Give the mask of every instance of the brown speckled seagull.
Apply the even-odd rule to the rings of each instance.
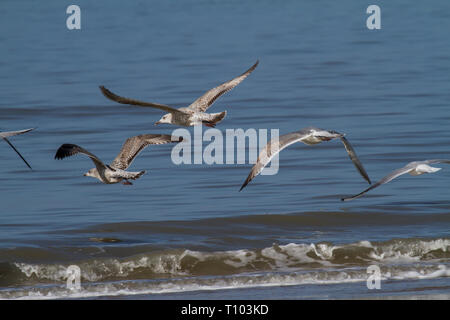
[[[29,164],[14,146],[7,138],[13,136],[23,134],[28,132],[34,129],[35,128],[32,128],[28,129],[16,131],[2,132],[0,132],[0,137],[7,142],[10,146],[19,156],[30,169],[32,169],[30,165]]]
[[[94,177],[106,184],[112,184],[121,182],[125,185],[129,185],[133,184],[127,180],[136,180],[143,175],[146,171],[134,172],[126,171],[138,154],[146,147],[151,144],[166,144],[172,142],[182,142],[182,138],[169,135],[151,134],[145,134],[128,138],[123,145],[121,150],[117,156],[110,165],[105,165],[98,157],[79,146],[74,144],[62,144],[55,154],[55,159],[61,159],[80,153],[87,155],[95,164],[95,168],[90,169],[84,176]]]
[[[298,131],[282,135],[277,139],[271,140],[264,148],[259,155],[256,163],[252,168],[250,173],[240,189],[240,191],[253,179],[258,175],[259,175],[264,168],[272,159],[275,155],[288,146],[297,142],[301,142],[308,145],[312,145],[338,138],[341,140],[351,160],[363,178],[370,184],[371,182],[362,164],[358,158],[353,148],[343,134],[333,131],[329,131],[313,127],[309,127]]]
[[[259,62],[258,60],[254,65],[241,75],[214,88],[208,91],[186,108],[179,108],[177,109],[166,105],[155,103],[143,102],[138,100],[126,98],[117,95],[108,90],[104,86],[100,86],[101,91],[107,98],[122,104],[137,105],[137,106],[157,108],[167,112],[155,125],[163,123],[167,123],[182,126],[193,126],[203,124],[210,127],[214,127],[218,123],[224,119],[226,115],[226,111],[218,113],[207,113],[205,112],[215,101],[220,96],[234,88],[246,78],[257,66]]]

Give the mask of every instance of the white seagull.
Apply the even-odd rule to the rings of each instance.
[[[138,154],[146,147],[151,144],[166,144],[172,142],[179,142],[183,140],[181,137],[175,137],[170,135],[150,134],[144,134],[128,138],[124,143],[120,152],[110,165],[106,165],[97,157],[93,154],[79,146],[74,144],[62,144],[55,154],[55,159],[61,159],[80,153],[87,155],[94,163],[96,168],[90,169],[84,176],[94,177],[106,184],[112,184],[121,182],[125,185],[131,185],[132,183],[128,181],[129,179],[133,180],[137,179],[147,171],[134,172],[126,171],[126,170]]]
[[[32,128],[28,129],[16,131],[2,132],[0,132],[0,137],[8,143],[11,147],[20,157],[30,169],[32,169],[30,165],[29,164],[14,146],[7,138],[8,137],[9,137],[22,134],[33,130],[35,128]]]
[[[257,161],[251,170],[249,175],[241,187],[240,191],[253,179],[258,175],[277,153],[292,144],[297,142],[301,142],[308,145],[312,145],[338,138],[342,141],[347,152],[350,158],[359,172],[366,181],[370,184],[371,182],[362,164],[358,158],[354,150],[344,135],[335,131],[329,131],[313,127],[309,127],[298,131],[282,135],[277,139],[271,140],[264,148],[259,155]]]
[[[226,111],[218,113],[207,113],[205,112],[215,101],[219,97],[232,89],[244,80],[257,66],[259,62],[258,60],[251,68],[239,76],[216,87],[208,91],[187,107],[183,108],[175,108],[165,105],[156,103],[144,102],[119,96],[110,91],[103,86],[100,86],[101,92],[109,99],[124,104],[135,105],[145,107],[151,107],[160,109],[167,112],[155,125],[163,123],[167,123],[182,126],[193,126],[203,124],[210,127],[214,127],[218,123],[226,117]]]
[[[434,159],[432,160],[416,161],[408,163],[407,165],[390,173],[379,181],[368,188],[362,192],[356,195],[349,197],[340,199],[343,201],[349,201],[359,197],[363,195],[367,192],[383,184],[385,184],[402,175],[408,173],[414,176],[421,175],[427,173],[433,173],[442,169],[440,168],[429,166],[429,164],[441,163],[445,163],[450,164],[450,160],[440,159]]]

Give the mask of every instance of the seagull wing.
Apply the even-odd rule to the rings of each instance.
[[[450,164],[450,160],[444,159],[434,159],[430,160],[425,160],[424,162],[427,164],[442,163]]]
[[[96,156],[83,148],[77,145],[73,144],[64,144],[60,146],[60,147],[57,151],[54,158],[57,159],[64,159],[64,158],[72,156],[79,153],[87,155],[94,163],[96,167],[99,172],[106,169],[107,166]]]
[[[0,137],[3,138],[4,138],[17,135],[23,134],[33,130],[35,128],[30,128],[28,129],[16,131],[2,132],[0,132]]]
[[[350,158],[357,169],[363,178],[371,185],[371,181],[362,164],[356,154],[356,153],[351,145],[347,139],[343,136],[340,137],[340,138]]]
[[[144,102],[138,100],[122,97],[115,94],[103,86],[99,87],[105,97],[116,102],[123,104],[135,105],[145,107],[151,107],[163,110],[167,112],[172,113],[185,114],[185,113],[179,110],[169,106],[161,104],[154,103]]]
[[[256,61],[256,63],[241,75],[218,86],[208,91],[192,103],[188,108],[196,112],[205,112],[215,101],[219,97],[225,93],[229,91],[235,87],[245,79],[258,65],[259,61]]]
[[[247,178],[241,187],[240,191],[253,179],[258,175],[259,175],[264,168],[271,160],[274,156],[287,147],[292,144],[300,141],[310,135],[310,132],[305,132],[299,131],[286,134],[281,136],[277,139],[272,139],[264,148],[260,153],[258,157],[257,161],[252,168]]]
[[[350,197],[340,199],[343,201],[349,201],[359,197],[363,195],[367,192],[383,184],[385,184],[400,176],[409,172],[415,169],[415,164],[411,163],[409,163],[409,164],[402,168],[393,171],[379,181],[372,185],[370,187],[358,194]]]
[[[9,137],[22,134],[30,131],[34,129],[35,128],[31,128],[29,129],[21,130],[17,131],[1,132],[0,133],[0,137],[4,139],[10,146],[19,156],[30,169],[32,169],[30,165],[29,164],[15,147],[7,138],[8,137]]]
[[[127,169],[139,153],[150,144],[165,144],[173,142],[179,142],[183,140],[183,138],[169,135],[161,134],[144,134],[128,138],[124,143],[121,150],[117,156],[110,165],[111,167],[116,168],[123,170]]]

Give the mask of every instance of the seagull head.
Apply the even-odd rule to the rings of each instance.
[[[82,176],[84,176],[98,178],[98,172],[96,168],[93,168],[91,169]]]
[[[164,117],[163,115],[159,121],[155,122],[155,126],[156,125],[163,123],[170,123],[168,124],[172,123],[172,114],[168,113],[170,114],[165,114]]]

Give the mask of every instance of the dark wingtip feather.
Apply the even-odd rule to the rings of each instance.
[[[255,70],[259,63],[259,58],[254,65],[249,68],[246,72],[246,73],[251,72]]]
[[[340,138],[344,146],[347,151],[349,157],[360,174],[363,178],[365,180],[371,185],[372,183],[363,165],[356,154],[356,152],[353,148],[349,141],[346,139],[344,135],[340,137]]]
[[[33,170],[31,166],[30,165],[20,153],[9,140],[5,137],[2,139],[5,140],[11,147],[19,156],[24,162],[30,170]]]
[[[358,170],[362,176],[370,186],[372,183],[369,177],[364,168],[363,169],[361,162],[360,165],[362,167],[357,167]]]
[[[247,186],[251,179],[248,178],[250,177],[248,177],[243,184],[240,189],[239,191],[240,193],[243,189],[244,188]]]
[[[259,58],[254,65],[253,65],[247,70],[243,73],[242,72],[241,76],[250,74],[252,72],[255,70],[259,63]]]
[[[102,85],[100,86],[99,87],[103,95],[109,99],[116,101],[116,99],[119,97],[113,93],[106,88]]]
[[[55,155],[54,159],[63,159],[70,156],[74,155],[76,153],[75,148],[79,147],[73,144],[62,144],[58,149]]]

